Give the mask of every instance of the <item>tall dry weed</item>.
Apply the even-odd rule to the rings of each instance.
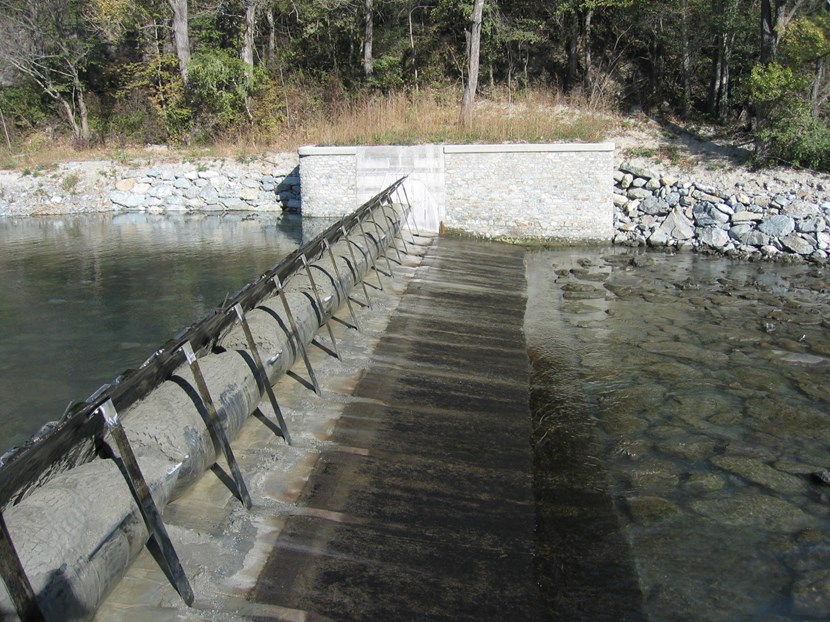
[[[565,95],[558,91],[538,88],[518,92],[492,88],[477,101],[473,126],[466,129],[459,121],[461,90],[451,88],[353,96],[340,95],[334,105],[309,88],[304,96],[299,88],[293,88],[282,104],[271,102],[274,107],[281,105],[284,111],[281,123],[272,123],[265,127],[245,127],[229,132],[209,145],[171,149],[166,153],[153,150],[151,158],[238,157],[271,151],[292,151],[303,145],[364,145],[442,143],[516,143],[595,142],[604,140],[617,125],[617,118],[608,105],[586,100],[582,95]],[[80,149],[67,140],[42,140],[35,137],[11,151],[0,149],[0,167],[18,169],[69,160],[90,159],[108,159],[125,162],[149,158],[143,145],[125,146],[114,149],[101,145]]]

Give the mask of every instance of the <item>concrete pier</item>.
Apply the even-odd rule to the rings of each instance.
[[[255,504],[246,512],[223,482],[226,473],[219,467],[166,509],[165,518],[197,596],[193,610],[182,605],[150,554],[145,553],[97,614],[100,620],[280,619],[287,620],[531,620],[544,618],[533,574],[534,518],[529,437],[528,362],[522,328],[525,304],[524,250],[501,245],[439,239],[399,264],[393,262],[394,282],[382,276],[385,289],[369,288],[374,309],[360,311],[365,324],[362,334],[339,325],[338,338],[343,364],[316,347],[313,361],[324,392],[319,398],[304,385],[301,368],[274,387],[296,443],[285,447],[261,419],[252,418],[233,445]]]

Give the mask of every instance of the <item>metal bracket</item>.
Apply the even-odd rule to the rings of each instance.
[[[402,236],[400,227],[398,221],[388,215],[386,211],[386,203],[381,202],[379,206],[383,216],[384,220],[388,222],[391,227],[392,231],[398,230],[392,238],[391,246],[395,249],[398,259],[398,263],[402,265],[402,260],[400,252],[397,246],[396,239],[400,238],[404,245],[405,253],[408,254],[408,250],[406,246],[406,243]]]
[[[289,336],[289,341],[292,337],[296,339],[297,345],[302,355],[308,373],[312,382],[313,388],[317,396],[321,395],[321,391],[315,374],[310,362],[305,345],[300,337],[296,323],[284,292],[284,288],[278,276],[274,276],[274,281],[278,295],[279,295],[290,324],[291,332]]]
[[[382,255],[385,259],[388,270],[388,275],[390,278],[394,278],[394,274],[388,256],[388,243],[381,246],[381,240],[386,237],[387,238],[377,222],[374,218],[374,214],[372,214],[373,218],[369,221],[374,227],[378,237],[377,246],[380,255],[382,249]]]
[[[2,513],[0,513],[0,575],[5,583],[18,615],[23,622],[44,622],[45,618],[36,600],[33,590],[14,547]]]
[[[272,386],[264,366],[241,304],[237,303],[233,308],[240,322],[261,381],[264,387],[284,438],[288,445],[292,445],[291,438],[287,426],[273,390]]]
[[[372,268],[376,274],[380,289],[382,292],[384,289],[383,283],[380,277],[380,270],[378,270],[376,262],[372,252],[370,252],[370,243],[361,219],[358,215],[356,219],[362,234],[367,250],[367,254]],[[376,245],[379,251],[379,241]]]
[[[406,202],[408,206],[408,212],[411,213],[412,211],[412,204],[408,198],[408,194],[406,190],[405,185],[401,184],[400,188],[403,191]],[[413,215],[412,221],[415,228],[416,233],[418,237],[422,237],[420,233],[419,228],[417,224],[417,220]],[[408,224],[408,218],[407,221]]]
[[[209,420],[208,430],[214,440],[221,448],[232,474],[240,498],[246,509],[250,509],[252,505],[250,496],[227,437],[226,431],[215,407],[196,356],[189,342],[185,342],[180,349],[187,361],[194,376],[200,396],[207,412]]]
[[[403,228],[399,219],[396,221],[394,217],[387,215],[385,206],[388,205],[391,210],[393,215],[395,215],[395,209],[391,202],[385,203],[381,203],[381,208],[385,217],[393,226],[397,225],[397,237],[399,237],[403,244],[405,254],[409,254],[409,250],[405,239],[403,235]],[[398,254],[399,259],[400,261],[400,254]]]
[[[305,253],[301,253],[301,259],[307,276],[312,286],[315,300],[320,313],[321,318],[327,329],[334,351],[335,356],[338,360],[342,360],[338,348],[337,343],[332,330],[328,315],[325,311],[323,304],[306,256]]]
[[[409,204],[407,199],[406,207],[404,210],[402,221],[406,226],[409,232],[412,244],[416,244],[415,237],[411,226],[409,222],[410,217],[412,214],[412,208]],[[399,190],[403,189],[403,183],[395,191],[395,195],[398,201],[402,205],[400,197]],[[401,236],[403,232],[401,227]]]
[[[110,399],[97,408],[106,424],[108,430],[115,442],[124,468],[124,475],[138,506],[150,536],[154,538],[160,549],[167,566],[175,588],[185,603],[189,606],[193,605],[194,595],[185,573],[167,532],[166,528],[132,449],[112,400]]]
[[[359,323],[349,297],[345,289],[345,285],[330,243],[328,239],[324,239],[324,244],[328,253],[334,269],[336,278],[335,284],[335,288],[337,291],[337,284],[340,283],[342,293],[338,293],[338,295],[345,299],[351,317],[354,324],[354,328],[359,331],[360,329]]]
[[[355,280],[359,279],[361,285],[366,299],[367,306],[371,309],[371,303],[364,279],[359,277],[358,273],[358,266],[352,245],[356,243],[351,241],[344,226],[341,225],[341,231],[346,242],[354,268],[355,276]],[[367,260],[367,270],[369,265]]]

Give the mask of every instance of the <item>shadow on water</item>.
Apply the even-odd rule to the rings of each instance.
[[[579,391],[575,366],[569,359],[574,356],[565,348],[540,348],[530,345],[528,352],[532,364],[530,403],[533,423],[534,485],[537,519],[537,541],[536,574],[550,618],[556,620],[645,620],[642,595],[630,550],[614,507],[607,469],[600,458],[601,449],[594,435],[594,422]]]

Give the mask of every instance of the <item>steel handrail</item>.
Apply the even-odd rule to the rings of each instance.
[[[9,451],[0,458],[0,511],[19,502],[32,488],[43,484],[56,474],[92,460],[97,456],[107,432],[105,422],[97,413],[100,406],[111,400],[119,412],[123,412],[171,377],[184,360],[181,347],[188,342],[196,352],[210,352],[221,338],[236,323],[236,315],[230,312],[238,303],[245,312],[252,310],[276,292],[275,277],[283,284],[303,267],[302,256],[312,262],[323,256],[327,241],[331,245],[343,238],[344,233],[358,226],[365,216],[391,199],[391,195],[400,187],[405,178],[401,178],[307,243],[284,258],[254,281],[229,296],[223,304],[195,323],[185,328],[152,355],[137,369],[127,371],[83,401],[74,403],[56,424],[37,433],[24,445]]]

